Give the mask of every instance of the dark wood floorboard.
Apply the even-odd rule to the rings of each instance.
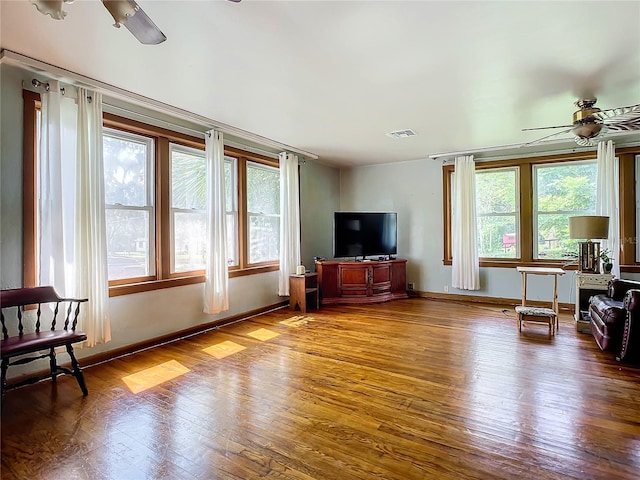
[[[276,479],[640,479],[640,369],[616,362],[612,353],[600,352],[591,336],[575,332],[571,316],[561,314],[559,334],[550,337],[544,325],[528,324],[519,334],[512,308],[433,301],[418,298],[367,306],[340,306],[309,312],[301,326],[289,326],[279,323],[299,314],[283,309],[143,352],[84,369],[90,396],[83,398],[73,377],[60,377],[55,385],[46,381],[6,393],[2,413],[1,474],[6,479]],[[122,378],[172,360],[190,371],[135,395]],[[246,348],[219,361],[203,350],[226,340]],[[259,328],[279,334],[262,342],[249,335]]]

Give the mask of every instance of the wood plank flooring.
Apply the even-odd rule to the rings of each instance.
[[[640,369],[616,362],[612,354],[600,352],[590,335],[576,333],[571,316],[562,313],[559,333],[551,338],[545,325],[527,324],[519,335],[513,308],[413,299],[375,305],[330,307],[299,316],[285,308],[203,334],[84,369],[90,396],[83,398],[73,377],[61,377],[56,384],[44,382],[6,393],[2,414],[1,474],[3,479],[257,479],[636,479],[640,477]],[[132,375],[134,387],[134,394],[123,378]]]

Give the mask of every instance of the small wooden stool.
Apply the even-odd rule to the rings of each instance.
[[[519,331],[522,331],[522,323],[526,321],[531,322],[548,324],[549,328],[549,335],[556,333],[558,325],[558,321],[556,312],[550,308],[527,306],[521,306],[523,305],[514,307],[517,314]]]
[[[514,307],[517,314],[519,331],[522,331],[522,323],[526,321],[541,323],[548,323],[549,327],[549,335],[554,334],[558,329],[558,314],[559,310],[557,290],[558,276],[562,275],[566,272],[560,268],[546,267],[536,267],[518,266],[517,271],[521,274],[522,280],[522,305]],[[527,306],[527,274],[540,275],[549,275],[553,276],[553,285],[552,308]]]

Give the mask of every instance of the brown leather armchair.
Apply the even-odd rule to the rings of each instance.
[[[618,360],[633,361],[640,361],[640,282],[636,281],[618,279],[614,279],[609,282],[607,293],[593,296],[590,300],[589,311],[591,322],[591,331],[599,347],[603,350],[616,352]]]

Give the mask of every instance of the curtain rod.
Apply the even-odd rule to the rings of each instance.
[[[108,103],[103,101],[103,105],[106,106],[108,110],[118,110],[125,113],[132,114],[138,117],[143,118],[155,122],[161,123],[167,126],[177,129],[190,132],[194,134],[195,136],[204,137],[206,131],[204,126],[202,130],[195,129],[182,125],[166,120],[161,119],[139,112],[120,106]]]
[[[193,123],[201,125],[207,130],[215,128],[227,134],[265,146],[298,154],[311,159],[318,159],[318,155],[267,138],[214,120],[150,98],[77,73],[21,54],[7,49],[1,49],[0,54],[0,63],[16,66],[27,69],[33,72],[46,75],[55,79],[75,85],[80,84],[91,88],[107,96],[124,101]]]

